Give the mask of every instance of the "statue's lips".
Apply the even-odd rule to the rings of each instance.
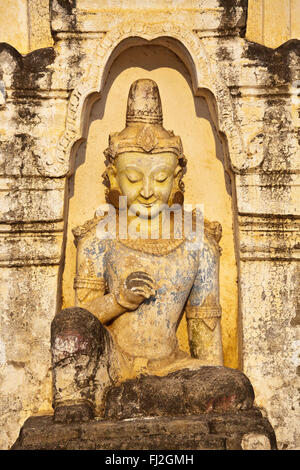
[[[157,199],[155,200],[150,203],[142,202],[139,200],[137,200],[139,204],[140,204],[146,207],[150,207],[154,205],[157,201],[159,199]]]

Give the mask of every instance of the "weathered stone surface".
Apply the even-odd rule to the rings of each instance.
[[[144,376],[124,382],[120,385],[112,388],[106,393],[106,406],[104,416],[109,419],[119,419],[134,418],[144,416],[170,416],[195,415],[202,413],[227,411],[231,412],[237,409],[248,409],[252,407],[254,396],[253,388],[245,375],[240,371],[222,367],[203,367],[196,371],[186,369],[168,375],[164,377],[151,376]]]
[[[194,29],[203,31],[207,34],[216,35],[221,35],[229,31],[233,34],[239,34],[244,35],[246,26],[246,14],[247,0],[232,0],[229,2],[225,0],[203,0],[199,1],[191,0],[187,0],[178,5],[177,0],[157,0],[141,3],[137,1],[126,0],[122,2],[122,10],[128,22],[132,22],[142,19],[143,10],[150,8],[153,20],[154,22],[170,21],[177,21],[181,23],[188,21]],[[101,8],[95,8],[94,1],[86,2],[84,6],[76,5],[74,1],[68,2],[63,2],[54,0],[52,6],[51,28],[56,34],[77,31],[90,31],[94,32],[108,28],[113,23],[118,23],[122,21],[122,17],[120,14],[120,6],[110,0],[106,0],[102,1]],[[190,15],[189,9],[193,10],[193,15]]]
[[[299,380],[299,304],[297,298],[299,294],[299,261],[278,260],[262,262],[258,260],[242,261],[241,268],[246,278],[254,278],[251,287],[245,285],[243,280],[241,284],[243,303],[243,333],[244,355],[244,371],[250,379],[255,391],[257,405],[267,409],[269,418],[274,427],[279,445],[284,448],[289,448],[290,438],[298,448],[299,437],[299,395],[297,391]]]
[[[65,424],[82,422],[89,421],[94,417],[94,413],[92,407],[90,407],[88,403],[81,403],[83,404],[72,405],[64,406],[66,405],[59,406],[55,408],[54,419],[53,417],[55,423],[63,423]]]
[[[32,413],[51,409],[49,324],[60,307],[60,283],[65,251],[62,235],[67,227],[67,201],[64,175],[74,171],[73,154],[78,144],[86,135],[87,116],[92,100],[101,95],[103,99],[93,120],[106,115],[105,102],[119,112],[120,100],[109,101],[108,91],[118,74],[109,75],[112,61],[118,61],[118,53],[138,42],[151,49],[154,40],[163,48],[173,51],[186,66],[194,95],[206,96],[215,126],[226,142],[225,170],[232,175],[234,230],[239,276],[241,343],[240,360],[255,389],[257,404],[265,408],[278,436],[279,448],[299,448],[299,417],[298,410],[299,366],[298,309],[297,305],[299,242],[299,148],[298,144],[299,120],[299,40],[290,41],[275,51],[242,38],[246,15],[246,4],[241,2],[202,1],[201,6],[205,11],[189,11],[194,2],[182,1],[182,8],[161,11],[162,2],[157,2],[155,12],[148,13],[149,2],[140,2],[134,11],[107,0],[95,14],[86,0],[86,11],[72,9],[74,2],[52,2],[51,19],[55,46],[23,57],[7,44],[0,46],[0,113],[1,223],[1,302],[2,306],[0,354],[1,366],[1,447],[6,448],[13,442],[24,419]],[[278,9],[269,2],[269,31],[264,30],[264,39],[277,46],[279,36],[287,34],[278,22]],[[229,308],[224,319],[227,342],[225,351],[229,361],[238,348],[236,329],[230,328],[233,309]],[[208,151],[195,140],[189,152],[194,160],[192,175],[198,187],[202,185],[197,169],[202,155]],[[2,17],[9,27],[8,6],[12,7],[18,36],[14,42],[29,51],[27,35],[20,40],[21,28],[15,19],[16,2],[7,0]],[[187,108],[174,99],[174,115],[177,122]],[[96,193],[95,189],[85,190],[91,184],[88,177],[80,183],[87,198]],[[118,66],[127,73],[132,62],[128,58]],[[149,78],[156,78],[151,62],[145,67]],[[234,252],[233,244],[223,248],[223,258]],[[233,272],[226,267],[221,291]],[[76,166],[84,167],[85,154],[82,150]],[[24,8],[25,1],[18,1],[18,21]],[[205,202],[213,213],[216,205],[209,197]],[[101,137],[96,133],[94,147],[97,154]],[[290,27],[296,29],[297,15],[292,15]],[[211,152],[205,161],[207,168],[215,157]],[[210,193],[219,194],[207,177]],[[255,17],[264,18],[265,28],[267,16],[255,11]],[[1,39],[8,40],[7,30],[3,27]],[[83,218],[93,216],[83,209]],[[164,60],[160,68],[168,69]],[[191,132],[198,136],[198,128]]]
[[[55,421],[59,422],[63,421],[70,422],[74,420],[80,420],[80,416],[90,417],[94,415],[95,395],[98,381],[96,377],[98,367],[107,344],[106,340],[108,333],[96,317],[86,310],[76,307],[63,310],[56,315],[51,325],[51,340],[53,387],[53,405],[55,409]]]
[[[15,47],[23,54],[35,49],[53,45],[53,39],[50,33],[49,8],[49,0],[7,0],[7,2],[1,6],[0,12],[2,17],[0,41],[5,41],[11,44]],[[247,18],[247,31],[246,36],[248,40],[263,44],[269,47],[277,47],[284,42],[290,39],[299,37],[300,32],[298,18],[300,9],[298,0],[274,0],[271,2],[262,2],[259,0],[248,0],[248,14],[243,16],[239,24],[242,34]],[[225,10],[222,17],[227,16],[229,23],[233,21],[230,16],[230,7],[245,7],[246,4],[230,2],[226,2],[224,6]],[[110,9],[117,6],[115,2],[110,2]],[[15,14],[16,4],[18,9],[18,19]],[[185,4],[189,6],[189,2],[182,2],[182,9]],[[176,3],[176,9],[179,10],[181,4]],[[130,2],[129,5],[133,8],[134,3]],[[195,7],[199,7],[199,2],[197,2]],[[168,7],[171,5],[169,1]],[[143,6],[146,6],[145,1]]]
[[[181,450],[242,450],[241,443],[244,435],[255,434],[263,436],[265,443],[269,442],[270,448],[276,449],[276,441],[274,433],[268,422],[262,418],[259,410],[220,414],[216,413],[199,416],[164,418],[163,417],[125,420],[93,420],[86,423],[68,424],[54,424],[52,416],[36,417],[29,418],[22,428],[18,439],[11,449],[16,450],[34,449],[39,450],[72,450],[76,449],[87,450]],[[223,428],[220,432],[213,428],[213,423],[216,419],[223,424]]]
[[[102,338],[103,334],[103,327],[93,314],[79,307],[74,307],[72,308],[64,309],[56,315],[51,324],[51,345],[54,349],[54,342],[60,340],[62,344],[61,348],[57,348],[56,353],[53,358],[53,363],[54,365],[60,362],[66,353],[73,354],[71,353],[81,351],[87,355],[96,345],[100,348],[103,347],[103,342]],[[71,351],[71,345],[67,344],[64,344],[64,338],[68,338],[71,335],[77,338],[76,344]]]
[[[250,433],[243,436],[243,437],[241,445],[243,450],[271,450],[270,442],[268,438],[264,435],[262,434]]]

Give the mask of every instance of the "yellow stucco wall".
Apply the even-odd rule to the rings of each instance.
[[[50,29],[49,4],[49,0],[0,0],[0,42],[5,42],[15,47],[21,54],[25,54],[39,48],[48,47],[53,45]]]
[[[260,43],[272,48],[275,48],[279,46],[290,39],[300,37],[300,23],[299,19],[300,15],[300,0],[249,0],[248,12],[247,33],[246,38],[252,41]]]
[[[14,46],[20,53],[25,54],[33,50],[44,47],[52,46],[53,42],[50,31],[49,14],[49,0],[6,0],[0,2],[0,42],[6,42]],[[248,0],[248,6],[247,39],[263,44],[269,47],[275,48],[290,39],[300,37],[300,0]]]
[[[29,50],[28,16],[27,0],[8,0],[0,2],[0,42],[5,42],[15,47],[19,52],[24,54],[30,51]]]

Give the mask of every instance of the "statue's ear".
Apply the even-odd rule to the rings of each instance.
[[[118,209],[119,207],[119,199],[121,195],[122,195],[118,184],[117,177],[117,173],[115,165],[111,164],[107,167],[106,172],[109,182],[109,188],[106,192],[106,197],[109,203],[111,203],[114,207]]]
[[[183,175],[183,167],[178,164],[175,169],[174,172],[174,180],[172,189],[169,200],[169,205],[172,205],[177,204],[182,205],[184,201],[184,197],[183,190],[184,186],[182,181],[181,180],[181,179]]]
[[[176,178],[181,177],[183,172],[183,168],[178,164],[175,169],[174,172],[174,178]]]
[[[107,170],[106,170],[110,185],[110,188],[117,188],[118,186],[117,177],[117,173],[116,168],[114,164],[110,164],[107,168]]]

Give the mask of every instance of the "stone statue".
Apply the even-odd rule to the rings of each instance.
[[[187,161],[183,154],[181,139],[163,128],[161,103],[157,84],[151,80],[138,80],[130,87],[125,130],[110,136],[108,148],[105,152],[107,167],[104,176],[109,204],[106,212],[100,207],[94,218],[74,230],[77,253],[77,271],[74,286],[76,293],[76,306],[64,309],[55,316],[51,328],[54,415],[32,416],[24,423],[13,449],[104,449],[160,449],[276,449],[276,439],[271,424],[254,405],[254,391],[249,380],[241,371],[223,367],[219,296],[219,268],[221,225],[204,220],[198,210],[188,212],[183,204],[183,178]],[[176,331],[182,316],[186,315],[190,354],[179,349]]]
[[[186,165],[181,139],[163,128],[161,102],[158,87],[152,80],[144,79],[133,83],[129,92],[125,130],[110,135],[108,148],[105,152],[107,168],[104,176],[108,200],[116,209],[116,236],[99,237],[99,224],[105,216],[97,216],[74,231],[77,248],[77,273],[74,286],[76,291],[76,307],[65,309],[56,316],[52,324],[52,339],[54,415],[55,422],[70,422],[90,419],[94,416],[107,417],[128,417],[138,415],[199,413],[226,406],[232,409],[249,408],[253,402],[253,390],[247,378],[239,371],[223,367],[219,296],[219,266],[221,225],[204,220],[204,233],[202,243],[191,249],[191,237],[179,230],[176,221],[176,210],[170,212],[169,219],[163,217],[173,206],[180,212],[183,202],[183,177]],[[180,351],[175,332],[183,314],[187,319],[190,354]],[[120,402],[125,385],[134,389],[138,400],[141,393],[144,398],[139,405],[129,404],[130,398],[121,407]],[[152,385],[160,390],[160,404],[151,402]],[[170,237],[163,237],[164,220],[169,220]],[[127,207],[120,208],[120,196],[127,197]],[[138,219],[139,230],[130,234],[130,229]],[[171,410],[171,396],[177,398]],[[154,226],[157,236],[150,238]],[[189,391],[182,397],[182,387]],[[196,216],[193,212],[193,229],[196,222]]]

